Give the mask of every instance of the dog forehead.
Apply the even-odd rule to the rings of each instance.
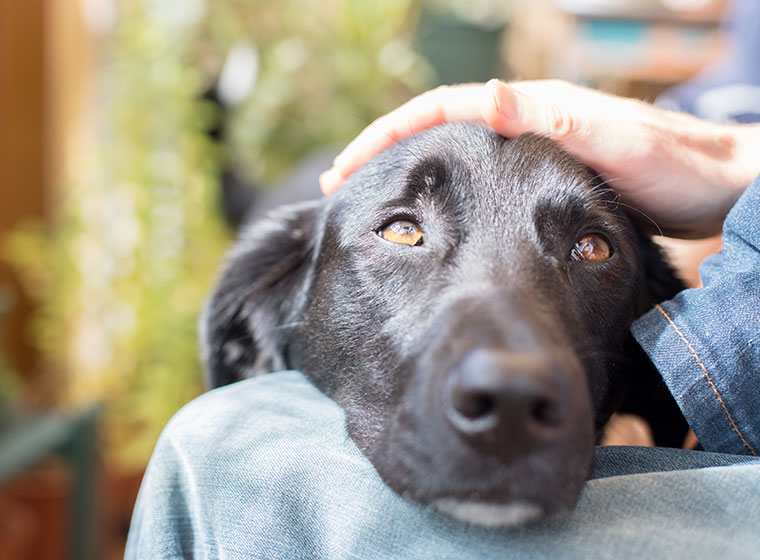
[[[435,202],[440,208],[462,208],[472,219],[507,221],[510,214],[529,212],[542,201],[560,205],[586,198],[591,200],[589,185],[593,176],[589,170],[549,139],[535,134],[527,134],[511,139],[505,139],[486,126],[467,123],[455,123],[432,128],[395,144],[375,158],[351,177],[332,206],[333,221],[347,225],[363,223],[381,210],[411,206],[422,200]]]

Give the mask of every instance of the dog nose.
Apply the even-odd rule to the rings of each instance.
[[[448,405],[445,413],[453,428],[473,446],[484,447],[483,451],[510,458],[544,446],[559,438],[569,417],[569,390],[552,362],[539,354],[486,349],[474,349],[448,375]]]

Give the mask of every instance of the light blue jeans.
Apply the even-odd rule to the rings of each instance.
[[[724,224],[722,251],[705,260],[699,269],[704,288],[684,290],[673,299],[662,303],[635,321],[632,328],[633,334],[656,366],[704,449],[725,453],[758,455],[760,451],[760,176],[747,189],[729,213]]]
[[[345,432],[343,410],[314,387],[299,372],[279,372],[211,391],[188,404],[172,419],[159,440],[141,488],[128,541],[126,559],[142,560],[202,558],[215,559],[388,559],[597,558],[624,559],[689,558],[760,558],[760,459],[749,456],[631,447],[597,448],[594,478],[587,483],[575,510],[567,516],[513,529],[487,529],[462,523],[423,506],[405,501],[388,488]]]

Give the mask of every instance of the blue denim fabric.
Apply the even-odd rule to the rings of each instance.
[[[127,560],[188,559],[460,559],[655,558],[760,559],[760,460],[756,458],[667,449],[598,448],[594,478],[587,483],[575,511],[564,517],[513,529],[487,529],[462,523],[428,508],[403,500],[386,486],[345,432],[343,410],[296,372],[280,372],[245,381],[207,393],[185,406],[168,424],[157,445],[138,498],[126,552]]]
[[[718,452],[757,455],[760,450],[760,176],[744,193],[728,215],[724,225],[722,252],[705,260],[700,269],[704,288],[686,290],[673,299],[653,309],[634,323],[632,332],[659,370],[704,449]]]

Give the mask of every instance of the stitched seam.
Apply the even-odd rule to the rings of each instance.
[[[707,381],[718,400],[723,411],[737,435],[752,455],[757,456],[757,453],[750,443],[745,438],[739,429],[731,415],[717,387],[711,378],[705,366],[691,343],[687,340],[685,336],[672,319],[658,303],[655,307],[667,320],[688,348],[695,360],[703,372]]]

